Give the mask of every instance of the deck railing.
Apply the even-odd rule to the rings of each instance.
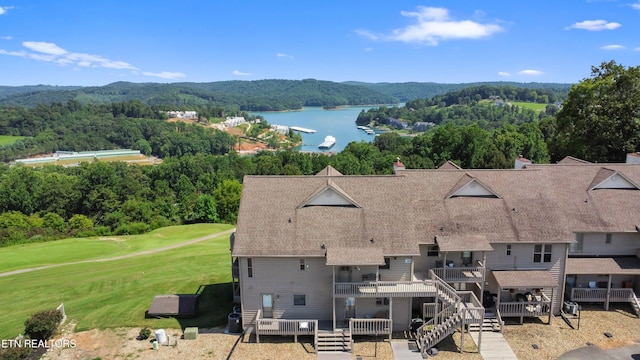
[[[542,301],[511,302],[500,302],[498,310],[502,317],[536,317],[550,314],[551,308],[551,301],[546,295],[542,294]]]
[[[475,267],[446,267],[436,268],[432,269],[437,276],[448,282],[466,282],[470,283],[477,282],[483,282],[485,278],[486,267],[481,266],[477,266]]]
[[[406,297],[429,296],[434,296],[436,289],[432,280],[426,280],[422,281],[376,281],[354,282],[337,282],[334,287],[335,295],[339,297],[355,296],[360,297]]]
[[[607,302],[607,288],[572,288],[570,301],[585,302]],[[631,302],[634,294],[633,288],[611,288],[609,294],[609,302]]]
[[[392,319],[368,319],[352,318],[349,322],[349,330],[352,335],[389,335],[389,340],[391,340],[392,328]]]
[[[496,317],[498,322],[499,330],[500,333],[503,333],[504,327],[504,321],[503,321],[501,313],[499,309],[496,309]]]
[[[256,330],[256,340],[258,344],[260,341],[260,335],[294,335],[294,341],[297,342],[297,335],[314,335],[314,345],[317,340],[318,320],[309,320],[297,319],[293,320],[287,319],[283,319],[261,318],[261,310],[258,310],[255,320]]]

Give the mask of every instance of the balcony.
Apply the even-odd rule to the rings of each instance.
[[[569,300],[577,302],[599,302],[603,303],[610,302],[629,302],[633,299],[634,293],[632,288],[611,288],[610,291],[608,301],[607,296],[608,288],[571,288]]]
[[[435,296],[436,292],[436,287],[433,280],[424,280],[422,281],[379,281],[357,282],[339,282],[335,284],[334,293],[336,297],[363,297],[367,298],[390,297],[426,297]]]
[[[540,301],[530,301],[508,302],[500,302],[498,310],[502,317],[533,317],[546,316],[550,315],[551,309],[551,300],[545,295],[541,293]]]
[[[485,279],[486,269],[481,262],[477,262],[479,266],[471,267],[466,266],[458,267],[453,266],[439,267],[433,269],[434,273],[443,280],[448,283],[482,283]]]

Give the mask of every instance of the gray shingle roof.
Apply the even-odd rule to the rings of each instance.
[[[372,176],[324,175],[336,173],[328,169],[314,176],[245,176],[233,252],[234,256],[324,256],[323,243],[327,249],[346,248],[379,249],[386,256],[419,255],[419,244],[433,244],[435,236],[458,238],[484,237],[487,243],[567,243],[575,241],[575,232],[636,232],[635,226],[640,224],[640,190],[588,189],[603,167],[616,171],[635,183],[640,183],[640,165],[572,163],[572,165],[531,165],[521,170],[400,170],[397,175]],[[298,206],[329,185],[356,203],[357,207],[333,206]],[[500,198],[446,197],[463,179],[475,179],[496,194]]]
[[[491,271],[500,288],[536,288],[555,287],[559,286],[558,281],[554,279],[549,271],[535,270],[520,270],[516,271]]]
[[[640,275],[640,259],[634,257],[632,258],[571,258],[567,259],[566,274],[631,274]]]

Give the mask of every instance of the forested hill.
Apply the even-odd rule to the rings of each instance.
[[[23,86],[16,87],[0,86],[0,105],[35,106],[39,104],[65,103],[71,99],[84,104],[90,103],[101,104],[139,100],[148,105],[159,105],[174,109],[179,108],[190,109],[207,105],[250,111],[268,111],[298,109],[304,106],[317,106],[330,107],[348,105],[390,104],[428,98],[454,91],[484,85],[505,86],[567,93],[572,84],[498,82],[447,84],[427,82],[385,83],[344,82],[340,83],[310,79],[300,80],[227,81],[203,83],[175,83],[167,84],[118,82],[103,86],[91,87]]]
[[[365,87],[311,79],[304,80],[269,80],[247,81],[229,81],[205,83],[175,83],[169,84],[120,82],[98,87],[84,87],[76,89],[47,89],[4,95],[0,92],[0,105],[10,105],[33,106],[40,104],[65,103],[71,99],[84,104],[89,103],[101,104],[134,100],[139,100],[149,105],[161,105],[173,108],[190,108],[207,105],[224,106],[237,106],[240,110],[255,111],[266,111],[298,109],[304,106],[313,106],[334,107],[344,105],[387,104],[397,103],[398,99]]]
[[[529,83],[509,82],[491,82],[457,83],[459,84],[449,83],[417,82],[395,83],[374,83],[356,82],[352,81],[343,83],[368,88],[396,98],[402,102],[406,102],[417,99],[431,98],[435,96],[470,88],[476,88],[485,86],[494,87],[508,87],[537,90],[544,90],[550,92],[559,92],[566,95],[573,84],[557,83],[541,83],[533,82]]]

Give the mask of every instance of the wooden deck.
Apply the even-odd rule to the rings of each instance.
[[[435,296],[437,290],[433,280],[426,280],[422,281],[381,281],[359,282],[345,282],[335,283],[335,297],[368,297],[372,298],[383,297],[430,297]]]

